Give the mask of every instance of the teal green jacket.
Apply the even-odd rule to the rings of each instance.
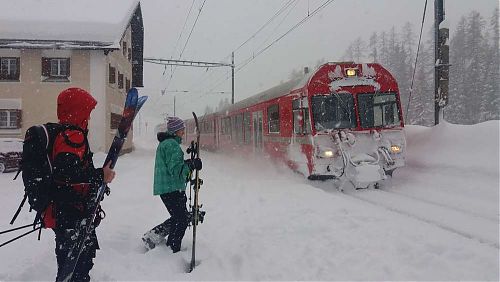
[[[156,151],[154,179],[154,188],[153,195],[159,195],[176,191],[185,191],[187,179],[191,169],[184,163],[184,154],[180,146],[182,138],[168,133],[159,133],[158,136],[159,144]]]

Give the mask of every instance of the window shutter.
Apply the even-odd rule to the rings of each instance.
[[[16,110],[15,111],[17,117],[17,121],[16,128],[22,128],[22,110],[18,110],[20,109]]]
[[[66,70],[67,70],[66,76],[69,77],[70,75],[70,64],[71,66],[70,62],[70,58],[67,58],[66,61],[66,68],[67,66]]]
[[[50,75],[50,58],[42,58],[42,76],[49,77]]]
[[[17,80],[19,80],[20,76],[20,67],[21,69],[20,62],[20,58],[16,58],[16,71],[14,79]]]
[[[116,69],[109,64],[109,68],[108,69],[109,73],[109,77],[108,79],[110,84],[115,84],[116,82]]]
[[[110,129],[118,129],[121,119],[122,116],[118,114],[112,113],[111,112],[110,121]]]

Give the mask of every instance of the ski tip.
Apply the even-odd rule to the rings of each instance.
[[[148,99],[148,96],[142,96],[138,98],[138,104],[141,105],[145,103]]]

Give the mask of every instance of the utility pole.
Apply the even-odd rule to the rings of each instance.
[[[175,117],[176,115],[176,98],[174,94],[173,107],[173,113]]]
[[[235,69],[234,68],[234,52],[232,52],[232,61],[231,65],[232,73],[232,102],[230,103],[234,104],[234,73]]]
[[[440,25],[445,20],[444,4],[444,0],[435,0],[434,4],[435,16],[435,72],[434,76],[435,84],[435,125],[439,124],[439,120],[441,115],[441,111],[448,103],[449,73],[449,47],[448,43],[449,33],[449,28]]]

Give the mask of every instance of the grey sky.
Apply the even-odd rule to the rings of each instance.
[[[415,31],[416,42],[425,0],[335,0],[315,16],[289,34],[236,73],[235,102],[243,99],[286,80],[293,69],[301,69],[305,66],[314,66],[319,59],[330,61],[339,60],[350,42],[358,37],[367,38],[374,31],[388,31],[393,25],[397,31],[407,22],[411,22]],[[284,0],[206,0],[205,4],[183,55],[181,59],[220,62],[230,62],[229,54],[254,33],[288,1]],[[229,68],[222,68],[208,72],[204,69],[181,67],[176,68],[172,81],[169,79],[171,71],[169,66],[163,75],[164,67],[145,63],[145,88],[143,93],[152,96],[149,105],[148,119],[159,119],[162,112],[173,114],[173,95],[176,95],[176,114],[184,118],[189,117],[192,110],[202,114],[207,104],[215,108],[220,99],[230,98],[230,94],[204,94],[203,91],[227,91],[231,90]],[[141,0],[145,29],[145,56],[178,59],[203,0],[196,0],[179,43],[178,39],[192,1],[184,0]],[[319,6],[326,0],[298,0],[297,4],[284,20],[287,10],[254,38],[235,53],[235,62],[237,66],[277,38]],[[488,19],[498,4],[498,0],[445,0],[446,18],[453,34],[453,26],[461,16],[476,10]],[[433,9],[434,1],[428,0],[425,31],[429,30],[433,24]],[[168,93],[162,96],[159,92],[166,87],[170,90],[187,90],[191,93]],[[177,47],[174,53],[174,47],[178,41]]]

